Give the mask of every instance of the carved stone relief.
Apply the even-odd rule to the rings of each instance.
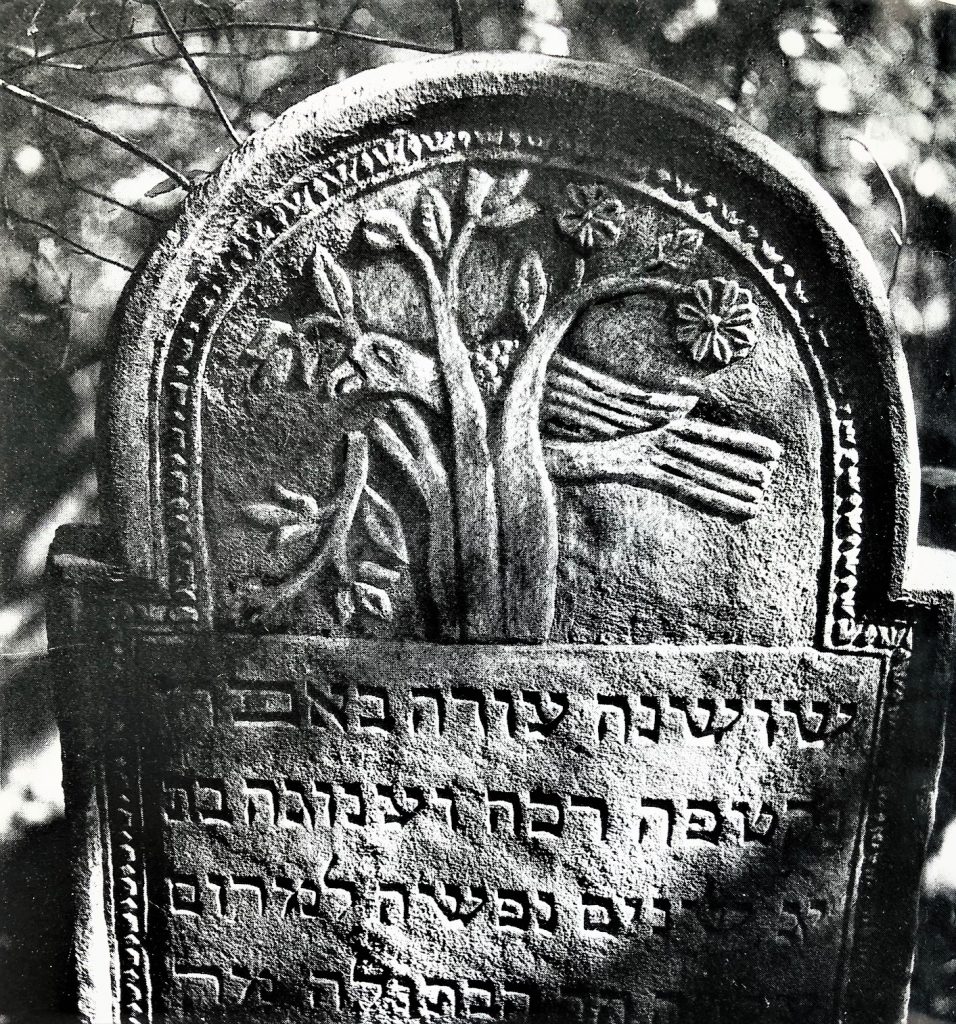
[[[692,585],[702,566],[686,563],[691,546],[671,544],[656,526],[667,518],[700,535],[710,572],[720,571],[749,619],[749,635],[771,642],[809,635],[813,627],[811,563],[819,559],[823,515],[807,516],[819,479],[804,455],[820,440],[809,380],[778,316],[733,265],[706,245],[704,231],[668,214],[645,195],[541,171],[484,162],[422,176],[373,192],[362,204],[299,232],[278,288],[273,267],[256,277],[213,350],[206,392],[211,431],[249,430],[250,446],[283,444],[292,411],[315,422],[316,441],[301,479],[262,481],[257,457],[249,464],[254,487],[231,508],[213,503],[227,617],[238,628],[288,628],[291,606],[323,630],[445,639],[555,639],[635,642],[660,629],[675,571]],[[752,550],[790,535],[793,589],[782,608]],[[702,607],[677,627],[675,639],[711,634],[724,613]],[[630,605],[627,616],[588,579],[608,570],[609,560]],[[767,370],[777,373],[777,408]],[[216,449],[206,441],[206,458],[215,467]],[[586,520],[608,519],[599,533]]]
[[[865,1022],[902,1019],[919,876],[935,781],[953,604],[949,588],[903,579],[909,552],[908,395],[891,326],[853,232],[786,155],[666,82],[605,67],[480,54],[360,78],[300,105],[226,161],[144,265],[118,311],[101,417],[103,528],[61,535],[51,558],[51,631],[61,663],[65,763],[76,830],[81,1015],[88,1021],[378,1021],[421,1020]]]

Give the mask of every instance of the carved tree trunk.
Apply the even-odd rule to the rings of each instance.
[[[556,507],[539,431],[540,410],[548,364],[555,350],[578,316],[589,306],[644,292],[674,293],[678,287],[670,282],[644,277],[609,276],[595,280],[557,303],[540,321],[519,358],[492,431],[491,446],[495,469],[501,532],[502,570],[505,610],[504,631],[509,640],[546,640],[553,622],[557,581],[558,536]]]

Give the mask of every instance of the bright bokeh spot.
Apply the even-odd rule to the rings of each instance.
[[[14,162],[21,173],[26,176],[31,176],[37,173],[43,166],[45,159],[41,151],[37,148],[31,145],[25,145],[18,149],[13,158]]]
[[[924,885],[927,895],[937,895],[943,893],[956,893],[956,820],[945,829],[943,840],[937,853],[928,863],[924,875]]]
[[[31,757],[25,759],[11,769],[5,785],[0,788],[0,840],[5,840],[23,826],[43,824],[63,814],[61,751],[58,737],[54,736],[44,747]]]
[[[146,167],[137,175],[117,179],[113,184],[110,190],[112,196],[124,203],[133,203],[141,199],[152,188],[164,180],[164,174],[153,167]]]
[[[842,35],[834,24],[826,18],[815,18],[812,27],[813,38],[816,42],[825,49],[832,50],[842,45],[843,41]]]
[[[913,186],[920,195],[928,198],[940,194],[947,186],[947,177],[945,169],[941,163],[934,158],[929,158],[921,163],[913,175]]]
[[[815,96],[817,105],[823,110],[834,113],[849,113],[853,111],[855,105],[853,96],[849,88],[845,83],[830,82],[818,87]]]
[[[896,298],[893,307],[893,314],[900,333],[904,335],[915,335],[923,333],[923,316],[909,297],[901,295]]]
[[[781,50],[789,57],[796,58],[803,56],[806,52],[806,41],[804,35],[799,31],[795,29],[786,29],[779,34],[778,41]]]
[[[924,330],[928,334],[939,333],[949,325],[951,318],[951,308],[949,296],[944,293],[939,293],[931,298],[924,307],[922,312]]]

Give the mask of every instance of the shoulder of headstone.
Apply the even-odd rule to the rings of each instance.
[[[101,527],[84,524],[70,524],[58,528],[48,554],[47,571],[51,583],[55,585],[93,586],[98,585],[105,586],[114,585],[122,581],[123,573],[116,560],[106,532]]]
[[[917,546],[914,550],[908,566],[904,582],[904,587],[907,597],[920,603],[939,605],[947,605],[951,608],[956,607],[956,551],[926,546]]]

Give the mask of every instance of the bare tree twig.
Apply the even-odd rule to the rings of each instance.
[[[11,208],[4,201],[3,208],[4,215],[20,222],[39,228],[58,239],[78,252],[82,254],[119,268],[129,273],[133,272],[133,267],[120,261],[97,252],[72,239],[48,223],[27,216]]]
[[[139,216],[156,224],[163,223],[162,219],[146,211],[137,208],[103,192],[93,189],[70,177],[64,169],[62,159],[54,150],[53,157],[58,176],[62,182],[75,188],[79,191],[91,197]]]
[[[135,99],[131,97],[108,92],[88,92],[84,91],[76,94],[86,102],[127,106],[145,110],[165,111],[172,110],[197,116],[209,120],[216,120],[215,113],[206,107],[185,105],[172,101],[155,101]],[[171,56],[172,61],[180,58]]]
[[[38,108],[72,122],[122,148],[160,170],[186,190],[190,188],[191,183],[188,177],[161,159],[147,152],[131,141],[79,114],[56,105],[26,90],[0,79],[0,89]]]
[[[404,39],[384,37],[312,23],[297,23],[261,21],[212,23],[202,26],[191,26],[178,29],[180,37],[195,35],[207,35],[228,31],[278,31],[325,35],[397,49],[406,49],[425,53],[444,54],[451,52],[446,48]],[[40,67],[56,59],[103,46],[164,37],[168,33],[157,30],[144,30],[118,36],[108,44],[101,40],[66,47],[5,68],[7,75]]]
[[[462,12],[461,0],[449,0],[450,6],[450,11],[451,25],[453,40],[453,47],[455,51],[465,50],[465,45],[464,28]]]
[[[26,35],[32,39],[35,37],[38,30],[38,20],[46,5],[46,0],[41,0],[41,2],[35,10],[26,31]]]
[[[103,62],[111,52],[113,52],[120,44],[115,36],[111,37],[101,31],[90,16],[87,20],[87,22],[91,28],[100,38],[105,48],[101,52],[96,55],[94,62],[98,64]]]
[[[45,64],[44,68],[55,68],[95,75],[117,74],[146,67],[150,67],[181,60],[179,53],[164,55],[127,63],[104,66],[94,63],[87,65],[69,65],[52,62]],[[237,53],[226,53],[211,51],[194,51],[190,51],[192,56],[224,61],[236,61]],[[300,51],[291,51],[287,49],[275,50],[259,50],[254,59],[269,56],[289,56]],[[214,112],[197,108],[186,107],[178,104],[169,104],[181,110],[190,110],[194,113],[203,113],[215,118]],[[160,106],[156,104],[140,103],[141,106]],[[220,93],[224,91],[220,86]]]
[[[889,190],[897,207],[900,227],[898,232],[891,226],[889,230],[897,246],[897,250],[889,283],[886,292],[891,293],[897,279],[899,266],[902,253],[908,242],[908,219],[904,199],[888,169],[876,154],[865,139],[857,135],[844,135],[845,139],[850,142],[855,142],[863,148],[873,161]]]
[[[236,131],[232,122],[222,106],[212,86],[201,70],[170,19],[160,0],[151,0],[153,6],[180,54],[199,83],[219,118],[236,145],[240,145],[242,141]]]

